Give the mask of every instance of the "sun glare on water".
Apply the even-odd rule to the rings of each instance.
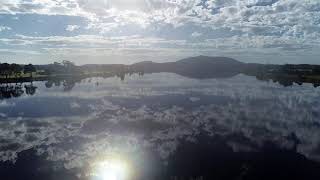
[[[94,163],[93,165],[91,174],[93,178],[93,180],[125,180],[129,179],[129,174],[130,174],[128,165],[124,160],[116,159],[106,159]]]

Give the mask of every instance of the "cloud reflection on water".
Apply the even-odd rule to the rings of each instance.
[[[266,141],[271,141],[285,149],[292,149],[299,141],[297,151],[310,158],[320,160],[319,148],[320,126],[319,116],[320,96],[320,90],[305,86],[295,86],[287,88],[271,83],[259,82],[252,78],[240,75],[231,79],[199,80],[193,80],[170,74],[151,74],[142,78],[133,77],[121,83],[115,79],[97,80],[101,82],[98,87],[88,82],[75,86],[71,92],[56,91],[52,93],[53,89],[46,89],[39,83],[39,93],[34,96],[30,96],[19,99],[12,99],[1,102],[0,112],[7,116],[1,116],[0,127],[0,160],[5,161],[16,161],[18,153],[31,149],[35,149],[39,155],[45,154],[48,160],[55,162],[62,162],[67,169],[86,167],[86,163],[103,152],[111,154],[115,153],[126,154],[138,154],[149,149],[157,153],[165,163],[176,150],[182,141],[197,142],[200,135],[205,134],[212,137],[217,136],[224,137],[229,145],[235,151],[258,151]],[[68,113],[63,116],[54,110],[56,117],[49,113],[47,117],[43,114],[39,116],[27,117],[22,114],[11,113],[22,102],[32,102],[34,112],[40,107],[51,103],[58,99]],[[80,113],[83,108],[91,110]],[[19,111],[23,111],[22,105]],[[1,112],[5,108],[6,112]]]

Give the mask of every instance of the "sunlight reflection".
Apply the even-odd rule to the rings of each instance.
[[[128,164],[125,160],[117,158],[109,158],[111,159],[107,159],[99,160],[97,161],[92,164],[91,176],[93,177],[93,180],[125,180],[129,179],[130,173],[130,169]]]

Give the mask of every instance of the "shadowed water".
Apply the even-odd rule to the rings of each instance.
[[[240,74],[232,77],[212,79],[193,79],[170,73],[158,73],[141,76],[133,75],[121,80],[117,77],[80,79],[75,81],[39,82],[1,85],[0,112],[0,179],[99,179],[103,180],[142,179],[292,179],[298,178],[311,179],[320,179],[320,89],[307,84],[285,87],[278,83],[260,81],[255,78]],[[92,166],[99,161],[112,161],[109,159],[120,159],[126,163],[126,177],[98,174]]]

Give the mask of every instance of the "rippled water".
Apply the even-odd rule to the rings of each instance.
[[[111,180],[134,179],[261,179],[271,178],[302,177],[319,178],[320,168],[320,90],[308,84],[284,87],[276,83],[259,81],[252,77],[241,75],[225,79],[211,79],[203,80],[191,79],[174,74],[158,73],[141,76],[133,75],[122,81],[117,78],[97,78],[85,79],[67,88],[61,84],[53,84],[49,86],[44,82],[33,82],[34,92],[23,94],[19,97],[0,100],[0,179],[88,179]],[[32,85],[29,83],[21,84],[22,89]]]

